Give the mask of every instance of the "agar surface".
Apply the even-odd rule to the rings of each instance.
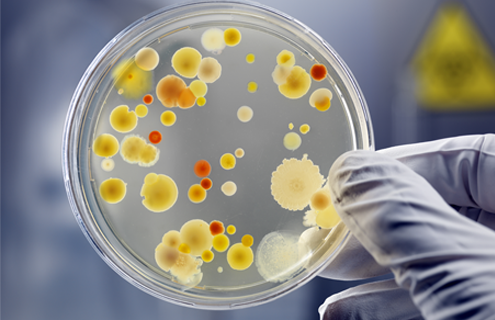
[[[191,46],[175,47],[171,53],[157,52],[152,46],[140,48],[133,57],[117,64],[111,72],[114,90],[120,99],[139,100],[144,104],[129,101],[127,105],[120,104],[110,112],[110,125],[117,133],[128,133],[138,128],[138,118],[146,117],[145,122],[157,117],[152,90],[158,101],[166,108],[178,107],[176,113],[191,112],[196,104],[201,107],[206,105],[206,95],[219,90],[223,81],[214,84],[222,75],[222,62],[227,72],[236,66],[224,61],[220,55],[224,51],[238,52],[243,46],[233,49],[229,48],[239,45],[242,39],[241,31],[236,28],[215,28],[207,28],[199,39],[204,50],[200,51]],[[301,269],[301,257],[297,249],[297,236],[277,230],[264,236],[261,242],[255,244],[252,234],[244,234],[240,242],[231,245],[231,237],[237,232],[234,225],[224,226],[223,222],[214,219],[210,224],[200,219],[191,219],[183,224],[179,231],[173,230],[166,231],[160,242],[155,248],[155,263],[164,271],[169,273],[175,281],[189,288],[198,285],[203,279],[202,265],[222,258],[235,271],[247,270],[254,262],[259,273],[266,281],[278,282],[290,279]],[[282,208],[291,211],[302,210],[310,205],[303,218],[303,226],[329,230],[335,226],[340,220],[331,202],[328,188],[324,184],[325,180],[316,165],[305,154],[301,160],[293,158],[284,159],[271,176],[271,192],[274,199]],[[161,132],[150,126],[143,135],[148,135],[148,141],[137,134],[127,134],[120,142],[110,133],[102,133],[92,142],[92,153],[102,158],[101,169],[105,172],[111,172],[117,163],[111,158],[120,151],[125,166],[136,163],[145,170],[159,161],[160,150],[154,144],[162,143],[163,148],[168,147],[176,128],[162,128]],[[276,56],[274,69],[264,70],[263,76],[271,77],[276,86],[271,90],[289,99],[299,99],[308,93],[312,85],[312,80],[319,82],[329,78],[326,65],[314,63],[308,72],[303,63],[296,64],[296,57],[304,57],[304,52],[282,50]],[[170,176],[147,171],[140,193],[145,209],[156,213],[170,210],[179,199],[178,186]],[[184,199],[202,206],[209,192],[216,193],[211,177],[212,167],[208,161],[201,159],[194,164],[194,173],[196,182],[192,182]],[[100,183],[99,192],[102,200],[114,205],[124,200],[127,190],[126,184],[122,179],[108,178]],[[333,95],[331,90],[326,88],[316,88],[309,97],[309,105],[322,113],[330,108]],[[227,171],[236,167],[236,159],[244,158],[245,150],[238,147],[233,154],[225,153],[220,158],[220,167]],[[284,135],[283,144],[288,151],[295,151],[302,146],[302,137],[296,132],[292,131]],[[158,113],[160,122],[166,127],[172,127],[177,121],[177,114],[169,109]],[[252,77],[237,82],[245,91],[247,82],[247,92],[257,93],[260,78]],[[242,105],[237,111],[237,119],[243,123],[251,122],[254,113],[253,109]],[[224,195],[231,197],[237,193],[237,185],[232,181],[225,181],[219,188]],[[249,64],[253,64],[257,57],[252,53],[244,52],[240,55]],[[213,95],[208,106],[199,110],[210,111],[217,107],[218,101]],[[310,125],[306,123],[299,126],[299,132],[304,135],[310,131]],[[235,108],[250,101],[240,101],[233,109],[228,122],[235,118]],[[257,120],[262,121],[263,107],[253,104],[260,116]],[[264,86],[263,91],[249,97],[255,98],[266,93],[269,89]],[[223,273],[223,267],[215,267],[218,273]],[[167,158],[171,156],[170,149],[162,149],[167,151]],[[172,53],[172,58],[159,59]],[[289,130],[294,129],[294,123],[289,123]],[[260,56],[260,63],[267,57]],[[127,106],[135,107],[133,112]]]

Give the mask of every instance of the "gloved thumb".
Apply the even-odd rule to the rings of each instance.
[[[332,197],[336,210],[354,235],[371,254],[378,263],[392,269],[398,286],[408,289],[414,302],[426,318],[439,319],[467,318],[474,319],[486,319],[495,316],[495,235],[493,231],[462,216],[450,207],[427,181],[400,162],[382,154],[369,151],[353,151],[345,154],[338,159],[331,168],[329,178]]]

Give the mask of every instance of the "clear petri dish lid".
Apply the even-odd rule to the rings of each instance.
[[[73,96],[65,125],[62,153],[65,184],[72,210],[84,234],[106,263],[133,285],[158,298],[187,307],[221,310],[255,306],[275,299],[306,283],[327,266],[350,234],[332,208],[326,180],[330,166],[339,155],[349,150],[373,149],[373,134],[366,103],[352,74],[339,56],[323,39],[297,20],[274,9],[253,3],[220,1],[192,3],[164,8],[137,21],[121,32],[104,47],[85,72]]]

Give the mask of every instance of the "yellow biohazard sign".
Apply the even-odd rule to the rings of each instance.
[[[416,95],[419,102],[424,108],[441,111],[484,109],[495,108],[495,61],[490,47],[485,41],[463,6],[457,3],[448,2],[439,8],[413,58],[412,65],[416,79]]]

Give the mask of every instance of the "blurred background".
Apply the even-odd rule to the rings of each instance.
[[[72,215],[66,196],[61,173],[60,152],[62,131],[71,96],[86,67],[109,40],[133,21],[157,9],[181,1],[153,0],[126,1],[110,0],[20,0],[2,2],[1,9],[1,243],[1,318],[5,320],[24,319],[180,319],[184,318],[219,319],[251,319],[275,317],[285,319],[318,319],[317,308],[328,296],[361,282],[343,282],[317,278],[302,288],[266,305],[243,310],[219,312],[183,308],[154,298],[140,291],[121,278],[106,265],[88,243]],[[368,103],[373,123],[377,149],[405,143],[435,139],[457,135],[493,132],[495,127],[495,69],[493,61],[495,49],[495,2],[490,0],[462,1],[460,10],[450,12],[445,1],[334,0],[307,0],[303,1],[263,0],[264,4],[286,12],[319,33],[344,59],[356,78]]]

